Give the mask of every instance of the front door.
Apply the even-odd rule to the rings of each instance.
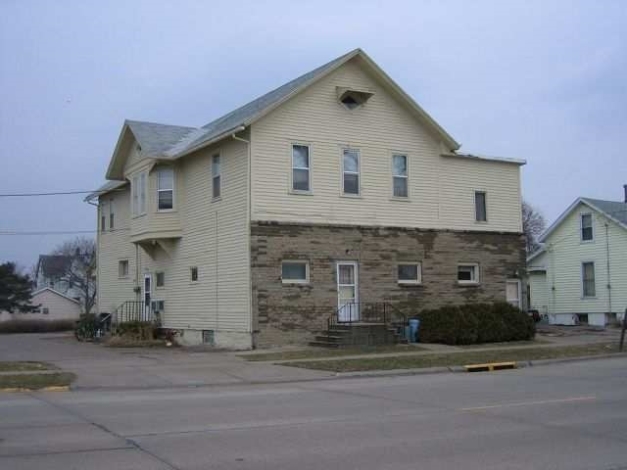
[[[337,269],[338,306],[338,322],[351,322],[358,321],[360,316],[359,312],[358,293],[358,275],[356,262],[337,262]]]
[[[151,298],[152,278],[150,274],[145,274],[144,278],[143,301],[143,311],[142,320],[147,320],[150,314],[151,310]]]
[[[506,298],[507,302],[518,308],[521,308],[521,285],[520,280],[514,279],[512,280],[507,280],[506,285]]]

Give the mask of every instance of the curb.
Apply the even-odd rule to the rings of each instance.
[[[11,393],[20,392],[65,392],[70,391],[70,386],[48,386],[50,387],[45,387],[38,389],[28,388],[22,387],[4,388],[0,388],[0,393],[3,392]]]

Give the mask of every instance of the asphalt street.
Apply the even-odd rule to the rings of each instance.
[[[325,380],[262,385],[234,385],[135,390],[95,390],[58,393],[0,393],[0,469],[274,469],[569,469],[627,469],[627,360],[618,358],[487,373],[423,375],[417,376]]]

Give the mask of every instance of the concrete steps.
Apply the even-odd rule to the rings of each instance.
[[[372,346],[388,344],[396,344],[404,341],[394,328],[382,323],[355,323],[353,324],[343,324],[333,325],[325,334],[317,335],[314,341],[309,343],[310,346],[330,348],[342,348],[360,346]]]

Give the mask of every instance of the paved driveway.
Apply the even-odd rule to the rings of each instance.
[[[306,370],[263,363],[247,362],[233,353],[208,351],[199,352],[176,348],[110,348],[97,344],[77,342],[71,334],[48,333],[44,334],[30,334],[0,335],[0,361],[43,361],[52,363],[64,370],[76,373],[78,378],[73,387],[87,389],[107,388],[114,389],[176,387],[185,386],[287,381],[317,378],[334,375],[328,372]]]

